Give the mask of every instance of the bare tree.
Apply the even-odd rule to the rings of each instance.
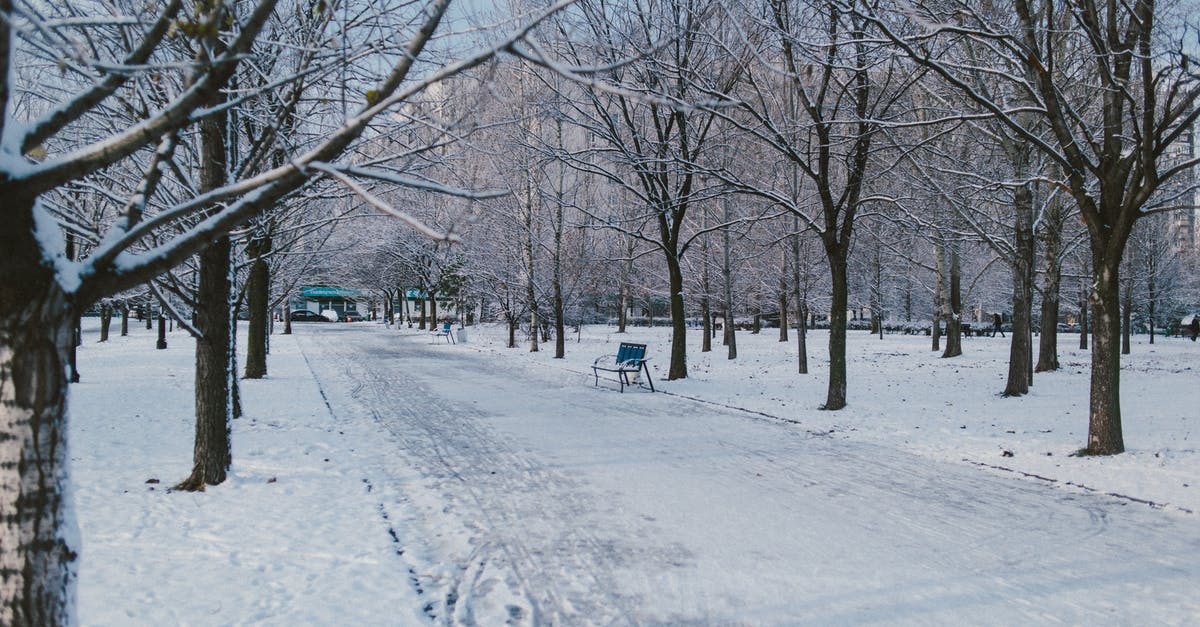
[[[1050,0],[1014,0],[984,14],[975,3],[953,1],[935,4],[900,2],[881,11],[876,5],[854,2],[847,7],[873,22],[905,54],[940,77],[1007,127],[1009,132],[1059,166],[1065,176],[1058,182],[1074,201],[1088,230],[1094,276],[1088,300],[1094,311],[1094,345],[1092,355],[1087,454],[1116,454],[1124,451],[1119,388],[1120,314],[1120,263],[1134,225],[1163,183],[1194,169],[1196,158],[1169,159],[1170,148],[1184,137],[1199,114],[1200,78],[1195,74],[1196,60],[1182,41],[1190,26],[1181,16],[1150,0],[1121,3],[1081,0],[1066,7]],[[963,50],[966,45],[989,51],[990,78],[1006,87],[997,93],[1025,94],[1019,105],[978,91],[973,80],[977,66]],[[997,24],[993,15],[1012,15],[1010,20]]]
[[[124,215],[85,260],[68,261],[58,227],[39,199],[91,174],[140,156],[196,122],[226,115],[227,107],[210,107],[253,48],[276,7],[276,0],[260,0],[236,12],[216,0],[194,5],[195,13],[182,13],[182,2],[168,2],[156,16],[141,3],[113,4],[135,19],[98,20],[83,26],[94,45],[79,44],[71,20],[53,24],[27,4],[0,2],[0,116],[7,155],[0,179],[7,244],[0,253],[0,273],[11,278],[0,285],[0,382],[0,471],[0,623],[18,625],[71,624],[77,550],[64,500],[68,485],[65,417],[67,372],[74,319],[84,308],[104,297],[141,284],[180,263],[294,191],[312,177],[325,174],[354,187],[353,176],[403,177],[331,163],[358,139],[378,115],[419,94],[438,81],[485,62],[524,36],[529,26],[453,63],[417,67],[450,2],[442,0],[406,7],[407,38],[391,60],[391,66],[353,111],[304,149],[293,152],[285,164],[253,176],[235,177],[197,196],[176,202],[150,217],[143,214],[144,200],[155,196],[160,168],[145,168],[145,182]],[[91,117],[101,118],[112,94],[171,72],[183,73],[182,87],[129,128],[93,133],[74,132]],[[45,53],[53,64],[64,58],[74,81],[54,103],[20,101],[20,95],[41,90],[38,80],[57,80],[58,73],[29,74],[19,71],[18,62]],[[168,32],[199,47],[193,59],[180,58],[167,49]],[[134,254],[137,243],[156,237],[147,254]],[[219,33],[220,48],[204,45],[206,33]],[[407,215],[381,206],[422,228]],[[296,81],[298,77],[281,77],[280,85]],[[433,186],[428,182],[408,180],[413,186]],[[249,90],[238,98],[254,98]]]

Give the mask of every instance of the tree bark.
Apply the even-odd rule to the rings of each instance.
[[[945,321],[945,329],[946,345],[942,357],[947,358],[962,356],[962,307],[961,266],[957,243],[952,243],[945,247],[949,254],[948,265],[948,284],[943,285],[947,290],[941,300],[944,308],[943,317]]]
[[[560,255],[558,248],[561,244],[561,238],[558,238],[555,251],[553,285],[553,298],[555,341],[555,353],[554,358],[561,359],[565,357],[565,309],[562,286]]]
[[[734,318],[733,293],[733,282],[731,262],[731,248],[729,227],[722,228],[723,244],[723,255],[722,272],[724,292],[724,310],[723,339],[727,349],[727,358],[734,361],[737,357],[736,332]],[[731,219],[730,202],[727,197],[724,201],[725,209],[724,219],[728,223]]]
[[[934,274],[934,320],[930,326],[929,333],[932,344],[929,351],[942,351],[942,319],[945,315],[943,310],[946,305],[946,244],[938,241],[935,252],[937,268]]]
[[[229,278],[229,269],[231,246],[229,237],[222,237],[200,253],[200,261],[197,304],[195,310],[195,324],[201,335],[196,341],[195,402],[195,437],[192,474],[177,485],[175,489],[190,491],[203,491],[207,485],[218,485],[224,481],[231,462],[230,427],[232,416],[232,396],[229,350],[231,336],[229,303],[232,288]]]
[[[787,272],[786,255],[785,251],[784,262],[779,279],[778,303],[779,321],[779,342],[787,342],[788,340],[788,288],[786,276]]]
[[[1012,324],[1008,376],[1003,396],[1020,396],[1028,393],[1032,362],[1031,306],[1033,289],[1032,272],[1034,253],[1033,210],[1033,196],[1030,184],[1023,184],[1015,191],[1014,202],[1015,221],[1014,226],[1015,251],[1010,264],[1013,288],[1012,301]]]
[[[829,348],[830,364],[827,398],[821,409],[830,410],[839,410],[845,407],[847,398],[846,323],[848,300],[848,277],[847,252],[844,246],[826,246],[826,257],[831,271],[831,299],[829,339]]]
[[[1061,264],[1057,261],[1059,253],[1058,247],[1048,238],[1046,246],[1046,261],[1043,284],[1038,361],[1034,372],[1058,371],[1060,365],[1058,360],[1057,347],[1058,321],[1060,313],[1061,275]],[[1051,237],[1057,241],[1057,235]]]
[[[120,335],[124,337],[128,336],[129,328],[129,307],[127,302],[123,302],[121,306],[121,320]]]
[[[231,313],[232,285],[231,240],[229,236],[222,236],[200,252],[195,311],[195,327],[201,335],[196,341],[195,402],[195,431],[192,474],[175,487],[180,490],[200,491],[223,482],[231,462],[230,428],[232,417],[232,336]],[[228,166],[226,120],[223,116],[210,116],[200,121],[200,192],[206,192],[220,187],[226,180]],[[209,104],[217,105],[224,99],[218,94]]]
[[[109,338],[112,319],[112,307],[107,303],[102,303],[100,307],[101,321],[100,335],[99,342],[107,342]]]
[[[268,264],[263,256],[269,251],[269,243],[261,242],[253,247],[252,254],[254,258],[249,273],[247,289],[247,305],[249,312],[249,323],[247,331],[247,346],[245,370],[245,379],[261,379],[267,375],[267,348],[268,334],[270,273]]]
[[[798,374],[807,374],[808,370],[806,336],[807,332],[808,310],[806,300],[806,290],[802,281],[801,266],[802,259],[800,237],[800,223],[798,217],[793,216],[793,234],[791,240],[792,249],[793,277],[797,310],[798,360]]]
[[[52,268],[45,263],[33,238],[32,202],[8,199],[12,220],[5,225],[5,253],[0,256],[0,308],[0,514],[0,625],[28,626],[73,624],[72,601],[77,574],[77,552],[71,541],[78,535],[68,506],[66,420],[69,356],[73,341],[74,316],[66,295],[60,289]]]
[[[282,334],[287,335],[292,334],[290,303],[285,302],[283,312],[283,320],[284,328]]]
[[[1123,299],[1122,314],[1121,354],[1126,355],[1131,353],[1131,317],[1133,305],[1132,301],[1133,281],[1127,278],[1124,282],[1122,292],[1122,301]]]
[[[675,380],[687,377],[686,339],[686,313],[684,309],[683,291],[684,285],[679,258],[674,254],[666,254],[669,277],[670,302],[672,325],[671,361],[667,380]]]
[[[1109,262],[1102,256],[1104,252],[1093,251],[1094,287],[1089,297],[1094,315],[1094,331],[1091,366],[1090,411],[1088,444],[1085,450],[1088,454],[1105,455],[1121,453],[1124,449],[1121,420],[1119,376],[1120,324],[1120,301],[1118,265],[1120,260]]]
[[[1080,337],[1079,348],[1082,350],[1088,350],[1088,339],[1090,331],[1089,318],[1088,312],[1089,306],[1089,291],[1087,288],[1086,280],[1083,279],[1080,291]]]

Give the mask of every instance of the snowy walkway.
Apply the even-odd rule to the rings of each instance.
[[[994,476],[960,464],[943,464],[888,448],[818,436],[799,428],[660,394],[589,387],[590,383],[506,368],[506,360],[461,346],[431,345],[425,335],[385,331],[377,325],[303,325],[298,340],[337,421],[351,434],[375,434],[354,444],[365,482],[380,504],[411,586],[427,616],[467,623],[603,624],[616,623],[993,623],[1176,623],[1200,620],[1200,529],[1196,517],[1157,511],[1102,496],[1069,493],[1039,483]]]

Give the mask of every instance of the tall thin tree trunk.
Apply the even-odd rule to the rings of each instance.
[[[840,410],[846,406],[847,398],[847,363],[846,359],[848,288],[847,252],[844,246],[827,245],[827,258],[831,273],[831,296],[829,352],[830,361],[827,400],[821,408],[828,410]]]
[[[112,318],[112,307],[107,303],[102,303],[100,307],[101,321],[100,335],[99,342],[107,342],[109,338]]]
[[[687,377],[686,342],[686,313],[684,309],[683,294],[684,289],[682,272],[678,256],[668,253],[667,262],[669,277],[670,301],[672,328],[671,356],[668,380],[682,379]]]
[[[1088,444],[1086,449],[1089,454],[1116,454],[1124,451],[1121,418],[1119,377],[1120,369],[1120,306],[1119,261],[1106,262],[1104,255],[1106,251],[1097,252],[1093,250],[1094,287],[1089,298],[1094,314],[1094,332],[1092,353]]]
[[[1062,238],[1066,215],[1060,199],[1052,198],[1049,203],[1042,232],[1043,250],[1043,274],[1041,328],[1037,363],[1034,372],[1056,371],[1060,367],[1057,350],[1058,342],[1058,323],[1061,307],[1062,265],[1061,257],[1063,245]]]
[[[941,323],[944,316],[945,288],[946,277],[945,264],[945,246],[940,240],[935,247],[935,261],[936,265],[934,290],[933,317],[931,328],[931,351],[940,351]]]
[[[798,374],[808,374],[807,349],[807,322],[809,313],[805,296],[806,292],[802,280],[801,267],[802,261],[800,237],[801,238],[799,217],[793,216],[793,234],[791,239],[793,268],[793,278],[797,308],[798,362]]]
[[[284,335],[288,335],[292,334],[291,313],[290,303],[285,301],[283,308],[283,322],[284,328],[282,334]]]
[[[267,351],[269,316],[269,298],[270,276],[269,265],[263,257],[269,248],[269,243],[263,242],[253,246],[251,253],[254,259],[249,272],[247,291],[247,305],[249,317],[245,371],[245,379],[261,379],[267,375]]]
[[[713,329],[711,303],[711,286],[709,262],[709,244],[708,235],[706,231],[701,237],[701,296],[700,303],[703,333],[701,351],[702,353],[711,352]],[[707,211],[703,211],[702,216],[702,228],[707,228]]]
[[[1121,354],[1131,354],[1131,317],[1133,304],[1132,300],[1133,284],[1132,280],[1125,280],[1122,289],[1122,313]]]
[[[945,323],[946,348],[942,355],[943,358],[962,356],[962,309],[961,266],[958,247],[957,243],[952,243],[947,246],[949,257],[949,266],[947,291],[942,300],[944,308],[943,316]]]
[[[1147,311],[1149,323],[1149,343],[1154,344],[1155,340],[1157,321],[1157,304],[1158,296],[1156,282],[1154,276],[1154,271],[1152,270],[1148,279]]]
[[[787,252],[784,248],[779,280],[778,299],[779,325],[779,342],[788,342],[788,295],[787,272]]]
[[[733,302],[733,281],[731,263],[731,248],[729,226],[722,228],[723,246],[723,257],[722,274],[724,285],[724,343],[727,347],[727,359],[732,360],[737,359],[736,336]],[[725,209],[724,218],[727,224],[731,219],[730,203],[727,196],[724,201]]]
[[[201,335],[196,341],[195,404],[195,431],[192,474],[175,487],[180,490],[197,491],[223,482],[231,462],[230,431],[233,407],[231,359],[232,337],[232,281],[231,238],[224,236],[217,239],[199,254],[197,301],[195,307],[195,326]],[[209,116],[199,122],[200,148],[200,192],[207,192],[224,185],[227,172],[227,120],[222,116]],[[210,104],[217,105],[224,99],[218,94]]]
[[[1089,292],[1086,279],[1082,279],[1080,292],[1080,341],[1079,346],[1081,350],[1088,350],[1088,339],[1090,331],[1090,324],[1088,312],[1089,308]]]
[[[121,308],[121,318],[120,335],[124,337],[128,336],[129,328],[129,310],[128,303],[122,301]]]
[[[1028,393],[1032,362],[1031,324],[1032,272],[1034,253],[1033,210],[1033,193],[1030,184],[1024,184],[1016,189],[1014,200],[1015,221],[1014,225],[1015,251],[1011,266],[1013,291],[1012,298],[1012,330],[1010,340],[1009,368],[1007,382],[1002,396],[1020,396]]]

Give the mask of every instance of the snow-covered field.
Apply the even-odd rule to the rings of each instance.
[[[530,363],[587,373],[595,356],[615,352],[621,341],[647,343],[657,389],[707,401],[757,411],[838,437],[871,441],[938,459],[983,465],[1000,472],[1028,473],[1071,489],[1119,494],[1149,501],[1170,511],[1200,512],[1200,343],[1181,338],[1134,336],[1130,355],[1122,356],[1121,395],[1126,454],[1107,458],[1082,458],[1071,455],[1086,445],[1090,352],[1078,349],[1078,334],[1059,335],[1061,371],[1036,374],[1030,395],[1019,398],[1001,397],[1007,376],[1008,338],[965,338],[962,357],[941,359],[926,336],[848,334],[848,408],[833,413],[817,410],[826,398],[828,333],[820,330],[808,334],[809,375],[798,375],[795,332],[788,343],[778,342],[778,329],[766,329],[758,335],[740,331],[737,338],[738,359],[730,361],[718,334],[710,353],[700,353],[700,331],[689,331],[689,378],[672,382],[663,381],[669,364],[669,329],[632,328],[623,336],[612,327],[586,328],[583,334],[571,335],[564,360],[553,360],[553,344],[542,344],[538,353],[528,353],[524,343],[516,350],[503,348],[508,340],[499,327],[470,328],[468,338],[475,348]]]
[[[166,492],[191,469],[192,344],[176,332],[167,351],[153,351],[153,332],[139,329],[100,345],[91,319],[79,355],[83,381],[71,387],[72,470],[82,539],[78,614],[83,625],[347,624],[810,623],[1197,623],[1200,619],[1200,459],[1192,439],[1200,397],[1200,344],[1174,338],[1137,341],[1121,375],[1127,454],[1111,458],[1070,457],[1085,441],[1087,412],[1087,356],[1065,335],[1062,372],[1037,376],[1029,397],[1001,399],[1008,343],[998,338],[970,338],[962,358],[940,360],[923,337],[850,335],[850,407],[838,412],[818,411],[825,390],[824,333],[810,334],[810,375],[796,375],[795,342],[778,343],[776,330],[738,335],[739,360],[730,362],[719,344],[703,355],[693,331],[688,380],[666,382],[667,329],[586,328],[567,345],[567,359],[503,347],[502,328],[470,326],[466,345],[431,344],[426,334],[368,323],[299,325],[295,336],[273,336],[269,379],[242,382],[246,416],[234,424],[234,464],[229,482],[201,494]],[[589,364],[624,340],[648,343],[660,394],[592,382]]]

